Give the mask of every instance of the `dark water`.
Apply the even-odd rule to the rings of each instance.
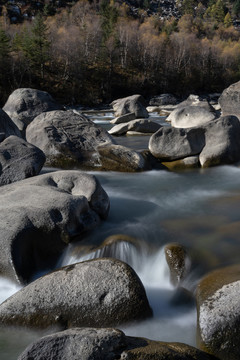
[[[108,236],[116,234],[125,234],[136,238],[140,245],[137,249],[129,243],[121,243],[111,249],[110,256],[114,256],[128,262],[136,271],[142,280],[146,288],[149,300],[154,311],[154,318],[148,321],[123,328],[126,334],[142,336],[165,341],[179,341],[195,345],[196,312],[194,307],[185,305],[173,305],[172,301],[177,290],[171,285],[163,251],[164,245],[173,242],[177,242],[185,246],[193,263],[192,270],[183,285],[188,289],[193,292],[200,277],[210,270],[221,266],[240,262],[240,169],[236,166],[222,166],[214,168],[177,173],[162,171],[153,171],[134,174],[109,172],[94,173],[110,197],[111,207],[108,219],[100,225],[97,229],[85,236],[80,245],[88,244],[99,246]],[[13,360],[25,348],[26,344],[43,334],[36,332],[13,332],[1,331],[0,336],[0,360]],[[62,264],[77,262],[85,259],[84,255],[78,250],[79,243],[70,246],[65,255],[61,260]],[[0,284],[2,300],[17,290],[11,283],[2,280]],[[92,250],[88,257],[98,257],[103,255],[103,250]],[[140,147],[145,146],[144,140],[140,141]]]

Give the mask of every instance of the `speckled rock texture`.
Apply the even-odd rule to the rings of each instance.
[[[147,104],[143,97],[140,95],[134,95],[127,97],[118,99],[113,101],[111,104],[115,113],[116,117],[124,115],[130,113],[134,113],[136,118],[145,118],[149,116],[148,112],[146,109]]]
[[[26,129],[26,137],[27,141],[33,144],[42,150],[45,154],[47,159],[46,163],[47,165],[61,168],[86,167],[92,168],[100,166],[99,159],[99,155],[97,150],[98,146],[113,144],[115,142],[105,129],[97,125],[85,116],[70,110],[68,111],[56,111],[46,112],[36,117]]]
[[[143,285],[134,270],[128,265],[118,260],[108,258],[103,258],[83,262],[67,266],[55,271],[40,278],[25,287],[4,302],[0,306],[0,324],[29,326],[41,328],[58,325],[67,328],[79,326],[88,326],[101,327],[114,326],[125,323],[146,318],[152,315]]]
[[[239,342],[240,332],[240,304],[239,300],[240,286],[240,265],[237,265],[224,268],[214,271],[207,275],[200,282],[197,289],[198,326],[198,345],[204,350],[218,357],[223,360],[235,360],[239,359],[240,346]]]
[[[128,337],[121,331],[116,329],[74,328],[44,337],[31,345],[19,356],[18,360],[48,360],[52,359],[57,360],[117,360],[186,360],[216,360],[216,358],[191,346],[180,343],[168,343],[157,341],[153,341],[142,338]]]
[[[39,149],[33,145],[28,143],[23,139],[19,137],[15,136],[8,136],[4,141],[0,143],[0,186],[8,184],[28,178],[39,174],[45,162],[45,156],[43,152]]]
[[[27,283],[37,271],[46,271],[53,268],[60,255],[67,244],[74,236],[82,234],[99,224],[101,218],[107,218],[109,207],[109,198],[95,177],[78,171],[58,171],[27,179],[2,187],[0,193],[0,270],[1,274],[19,282]]]
[[[49,93],[40,90],[28,88],[19,88],[14,91],[9,97],[3,109],[10,117],[22,133],[24,136],[26,128],[29,124],[35,117],[43,112],[63,109],[63,106],[59,104],[53,99]]]
[[[222,115],[234,115],[238,117],[240,120],[240,81],[234,83],[224,90],[219,99],[219,103],[221,107],[222,113]]]

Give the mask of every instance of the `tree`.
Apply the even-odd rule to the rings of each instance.
[[[228,12],[225,17],[224,20],[224,27],[228,28],[228,27],[232,26],[232,21],[230,13]]]
[[[49,61],[49,54],[50,42],[48,39],[48,29],[44,22],[43,16],[39,13],[34,20],[33,27],[31,32],[25,30],[22,41],[22,48],[25,56],[30,61],[30,65],[40,76],[43,80],[47,62]]]
[[[100,14],[102,19],[101,24],[101,26],[103,34],[103,40],[106,41],[113,33],[119,16],[118,9],[114,6],[114,2],[112,1],[106,0],[102,0],[101,4],[100,5]]]
[[[11,52],[10,42],[9,38],[1,26],[0,28],[0,95],[0,100],[2,103],[5,99],[6,92],[7,92],[10,85],[10,74],[11,70],[10,57],[10,50]]]

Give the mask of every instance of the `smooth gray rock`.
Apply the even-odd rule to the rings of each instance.
[[[210,273],[203,278],[198,285],[196,299],[197,297],[198,319],[198,345],[203,349],[223,360],[235,360],[239,359],[240,315],[240,304],[239,300],[240,284],[240,265],[236,265],[216,270]]]
[[[199,160],[202,167],[207,167],[226,164],[230,164],[236,162],[240,160],[240,123],[237,117],[233,116],[224,116],[220,118],[212,121],[205,126],[205,145],[200,153]]]
[[[234,83],[224,90],[219,99],[219,103],[221,107],[222,113],[223,116],[228,115],[234,115],[240,118],[240,81]]]
[[[162,94],[154,97],[150,99],[149,104],[150,106],[154,106],[171,105],[176,105],[178,101],[178,100],[174,95],[165,93],[167,94]]]
[[[79,326],[83,327],[87,326],[102,327],[113,326],[137,320],[144,319],[152,315],[152,312],[147,299],[144,287],[137,275],[131,267],[125,263],[115,259],[109,258],[102,258],[87,261],[63,267],[34,281],[20,290],[0,305],[0,320],[1,324],[28,326],[43,328],[47,328],[50,326],[61,326],[68,328]]]
[[[142,171],[147,169],[147,165],[145,160],[143,156],[138,152],[126,147],[119,145],[108,145],[110,146],[100,147],[98,149],[100,157],[101,167],[102,170],[113,171],[131,172]]]
[[[136,118],[147,118],[149,115],[147,110],[146,109],[147,104],[143,97],[140,95],[133,95],[131,96],[115,100],[111,103],[112,106],[116,117],[124,115],[130,113],[134,113]]]
[[[59,104],[53,99],[49,93],[35,89],[27,88],[19,88],[14,91],[9,97],[3,109],[10,117],[17,126],[24,136],[25,130],[28,125],[35,117],[43,112],[63,109],[63,106]]]
[[[27,128],[26,133],[26,137],[27,141],[40,148],[45,154],[47,158],[47,165],[64,168],[69,168],[74,166],[79,167],[92,167],[99,166],[99,156],[97,150],[98,146],[111,144],[115,142],[105,129],[95,124],[85,116],[69,110],[70,111],[53,111],[43,113],[35,118]]]
[[[135,113],[130,113],[117,117],[110,121],[110,123],[115,124],[125,123],[136,119]]]
[[[189,128],[193,127],[200,126],[216,118],[216,114],[213,110],[208,108],[208,105],[207,107],[199,106],[187,106],[185,107],[177,108],[170,114],[166,120],[171,122],[171,126],[178,128]]]
[[[177,108],[180,108],[190,106],[198,106],[203,107],[210,110],[213,110],[212,106],[209,103],[206,99],[204,99],[198,95],[190,94],[187,99],[181,102],[177,105]]]
[[[2,141],[9,136],[14,135],[20,137],[22,137],[20,131],[13,121],[11,119],[4,110],[0,109],[0,141]]]
[[[163,161],[170,161],[188,157],[199,154],[205,145],[205,130],[202,128],[192,128],[188,129],[165,127],[161,127],[156,133],[152,135],[149,141],[149,149],[153,156],[162,160]]]
[[[46,158],[44,154],[41,150],[34,146],[28,143],[24,140],[16,136],[8,136],[4,141],[0,143],[0,186],[12,183],[33,176],[38,175],[41,170]]]
[[[109,130],[109,134],[114,135],[123,135],[127,133],[128,131],[132,131],[144,133],[153,133],[163,126],[153,121],[145,119],[135,119],[137,120],[133,120],[126,123],[116,125],[111,129]]]
[[[95,177],[78,171],[58,171],[27,179],[2,187],[0,193],[0,274],[16,281],[26,283],[30,281],[35,273],[41,271],[45,272],[54,267],[67,243],[75,236],[93,228],[99,223],[101,218],[106,218],[109,208],[109,198]]]
[[[114,360],[118,359],[123,360],[211,360],[217,359],[210,355],[191,346],[181,343],[169,343],[149,340],[149,339],[125,336],[123,332],[116,329],[76,328],[67,330],[46,336],[29,346],[20,356],[17,360],[51,360],[49,359],[60,360]]]

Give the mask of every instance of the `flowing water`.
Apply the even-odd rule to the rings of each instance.
[[[135,270],[145,286],[148,298],[154,313],[154,318],[143,322],[122,327],[123,331],[128,335],[140,336],[163,341],[178,341],[195,345],[196,313],[194,303],[181,301],[177,289],[170,282],[169,272],[164,253],[164,246],[169,243],[178,242],[186,248],[192,263],[191,271],[181,285],[193,294],[197,283],[203,274],[218,267],[240,262],[240,169],[236,166],[222,166],[204,170],[197,170],[175,173],[163,170],[138,173],[94,172],[109,196],[111,204],[110,212],[107,220],[102,222],[100,226],[69,247],[60,261],[59,266],[98,257],[107,256],[115,257],[129,263]],[[0,360],[15,360],[18,354],[22,352],[28,343],[42,336],[43,332],[15,330],[0,330]],[[0,295],[2,301],[18,290],[17,286],[2,278],[0,284]],[[122,241],[102,244],[107,237],[121,233]],[[133,141],[133,148],[143,148],[148,137],[139,137],[138,141]],[[120,142],[131,142],[130,137],[123,137]],[[109,126],[108,120],[100,118],[104,126]],[[124,235],[133,238],[130,242],[125,240]]]

